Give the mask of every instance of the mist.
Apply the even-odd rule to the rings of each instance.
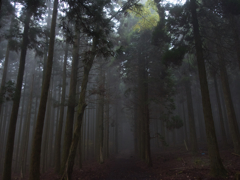
[[[240,4],[238,0],[224,1],[210,0],[206,1],[188,0],[184,1],[162,0],[97,0],[66,1],[50,0],[19,1],[4,0],[0,2],[0,153],[0,180],[57,180],[98,179],[107,180],[130,179],[176,180],[195,179],[231,179],[238,180],[240,176],[240,110],[240,17]]]

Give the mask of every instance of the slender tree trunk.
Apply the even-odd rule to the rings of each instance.
[[[4,167],[3,176],[3,180],[10,180],[11,178],[11,174],[12,160],[14,144],[15,132],[17,119],[21,94],[23,78],[24,74],[25,64],[26,55],[28,43],[28,34],[30,21],[32,14],[29,9],[24,22],[23,42],[22,42],[20,59],[19,72],[18,72],[16,88],[14,96],[12,111],[10,121],[8,135],[6,148],[5,155]]]
[[[9,103],[5,103],[4,109],[3,111],[4,113],[2,114],[2,118],[6,120],[4,121],[3,121],[1,133],[0,136],[1,134],[0,142],[2,145],[1,149],[0,150],[0,168],[1,172],[2,172],[4,161],[3,162],[4,158],[2,157],[4,157],[5,141],[6,132],[7,126],[7,121],[8,121],[7,117],[9,106],[10,106]]]
[[[144,90],[144,114],[145,118],[144,119],[145,141],[145,158],[148,167],[152,167],[153,166],[152,163],[151,155],[150,144],[150,126],[149,128],[150,122],[149,111],[148,94],[148,73],[145,69],[144,76],[144,86],[143,84]]]
[[[185,142],[188,143],[189,142],[188,139],[189,135],[188,137],[187,127],[186,118],[185,111],[184,102],[182,103],[183,105],[182,106],[183,116],[184,130],[184,134]]]
[[[227,72],[224,58],[222,52],[222,50],[219,43],[217,46],[218,57],[220,66],[220,74],[222,85],[223,93],[225,101],[225,103],[227,111],[229,127],[231,135],[233,142],[234,148],[234,152],[240,155],[240,135],[237,122],[236,115],[233,104],[230,90]]]
[[[49,88],[50,84],[52,68],[54,51],[55,31],[57,15],[58,4],[58,0],[54,0],[54,7],[53,11],[51,28],[50,35],[50,39],[48,56],[47,67],[44,82],[42,88],[39,109],[37,118],[37,122],[32,145],[32,150],[30,164],[30,171],[29,180],[40,180],[40,159],[41,149],[42,135],[44,123],[45,114],[48,95]]]
[[[66,44],[65,50],[65,54],[63,68],[62,85],[61,103],[60,110],[60,114],[58,127],[56,133],[56,143],[55,160],[55,171],[58,173],[60,173],[61,157],[61,142],[62,130],[64,114],[64,106],[66,90],[66,70],[68,54],[68,44]]]
[[[219,153],[214,124],[212,113],[211,103],[210,101],[208,85],[204,60],[203,53],[201,36],[200,36],[198,20],[196,8],[196,0],[190,0],[192,18],[192,22],[194,33],[195,45],[197,56],[198,70],[199,74],[200,84],[202,96],[203,109],[205,122],[207,138],[208,150],[210,160],[210,164],[211,174],[214,176],[226,176],[227,172],[224,167],[221,160]]]
[[[147,116],[147,112],[145,108],[145,96],[146,94],[144,92],[145,88],[144,85],[144,81],[146,81],[145,76],[145,66],[144,61],[141,57],[140,51],[139,50],[138,57],[138,103],[138,109],[139,127],[139,142],[140,156],[142,160],[146,160],[146,147],[146,128],[147,128],[145,123]]]
[[[189,136],[191,148],[190,148],[192,152],[197,152],[198,150],[197,138],[196,131],[195,121],[194,116],[194,112],[192,99],[191,84],[189,81],[185,83],[186,94],[187,100],[188,113],[189,125],[189,129],[190,131]]]
[[[74,161],[76,153],[78,142],[81,137],[80,138],[81,131],[81,127],[83,119],[84,111],[87,105],[85,101],[86,92],[87,88],[89,73],[91,69],[96,53],[96,49],[97,45],[96,38],[93,38],[93,40],[92,53],[91,53],[89,58],[88,61],[84,62],[84,69],[83,80],[82,80],[80,96],[77,110],[78,114],[77,115],[77,120],[75,124],[74,132],[72,141],[68,156],[64,170],[64,172],[62,178],[63,179],[67,179],[71,180],[72,173],[74,164]]]
[[[55,124],[57,124],[55,120],[58,119],[54,117],[56,117],[56,113],[55,112],[57,108],[53,108],[54,104],[53,99],[51,105],[52,107],[51,106],[50,126],[50,130],[48,140],[49,138],[49,149],[47,154],[48,156],[48,168],[51,167],[52,169],[53,165],[54,155],[53,156],[54,144],[54,136]],[[54,78],[52,79],[53,83],[53,87],[52,89],[53,97],[51,98],[56,99],[57,99],[57,90],[55,89],[54,88],[59,84],[58,81],[54,80]]]
[[[90,141],[90,107],[92,106],[89,107],[87,113],[88,111],[88,119],[87,120],[88,124],[87,128],[88,126],[87,133],[87,148],[86,152],[87,152],[86,158],[89,159],[90,149],[89,151]]]
[[[224,122],[226,129],[225,128],[226,132],[227,138],[229,144],[230,144],[232,143],[229,130],[230,129],[229,126],[227,114],[226,109],[226,105],[224,104],[226,104],[223,95],[224,97],[222,88],[219,88],[219,92],[220,96],[221,106],[223,111],[221,112],[223,112]]]
[[[4,66],[2,78],[0,90],[0,114],[1,112],[3,101],[3,90],[5,86],[7,76],[8,66],[9,57],[10,47],[9,49],[10,44],[8,43],[5,57]],[[3,121],[3,119],[0,120]]]
[[[47,106],[46,113],[45,117],[47,121],[46,122],[44,126],[43,137],[43,141],[42,145],[43,144],[41,148],[41,159],[40,161],[42,165],[41,166],[41,171],[39,172],[43,173],[46,172],[47,158],[48,160],[47,156],[48,142],[49,138],[48,140],[48,135],[50,130],[49,130],[51,114],[52,103],[51,102],[52,100],[51,99],[52,93],[50,89],[50,94],[47,101]]]
[[[49,35],[48,31],[47,32],[46,30],[45,37],[45,43],[44,50],[43,65],[42,81],[42,86],[43,86],[45,74],[46,72],[47,60],[48,56],[49,42]],[[46,26],[47,30],[51,29],[50,28],[51,18],[51,9],[52,1],[47,1],[47,9],[48,7],[47,11],[48,13],[47,20],[47,24]]]
[[[104,98],[104,93],[100,93],[98,96],[98,108],[97,121],[96,132],[96,142],[97,146],[96,150],[97,154],[96,153],[98,162],[102,164],[104,160],[103,159],[103,146],[104,136],[103,138],[104,132]],[[105,80],[105,73],[102,69],[102,67],[100,67],[100,77],[99,81],[100,81],[99,87],[104,88]],[[102,91],[102,89],[99,90]]]
[[[105,157],[108,158],[109,156],[109,94],[106,94],[107,98],[106,96],[105,107],[105,139],[104,137],[105,145]]]
[[[33,74],[32,81],[32,85],[31,87],[29,100],[27,110],[27,117],[25,123],[22,139],[23,139],[22,143],[23,145],[21,149],[22,153],[21,151],[21,165],[23,170],[23,174],[27,173],[26,172],[27,160],[29,139],[30,126],[31,118],[32,101],[33,92],[34,76]]]
[[[72,64],[71,77],[70,84],[69,97],[67,111],[67,116],[66,120],[64,138],[63,145],[63,149],[61,167],[61,174],[64,170],[64,168],[68,157],[69,151],[71,144],[73,132],[73,127],[75,110],[76,102],[76,95],[77,79],[78,65],[79,57],[78,53],[79,49],[79,38],[80,36],[78,31],[77,33],[77,27],[75,32],[77,36],[74,43],[73,57]]]
[[[118,110],[119,106],[118,108],[119,105],[117,103],[116,108],[116,115],[115,119],[116,117],[115,122],[115,140],[114,138],[115,144],[114,153],[117,154],[118,154],[118,136],[119,122],[119,116],[118,118],[119,115]]]
[[[137,113],[138,115],[138,107],[136,103],[137,99],[136,94],[135,96],[134,111],[134,150],[136,154],[139,154],[139,147],[138,149],[139,145],[139,128],[138,117]]]
[[[218,84],[216,76],[216,73],[214,76],[214,84],[216,93],[218,108],[219,114],[219,118],[221,130],[222,141],[224,146],[228,145],[227,144],[227,138],[225,129],[224,124],[224,120],[222,111],[222,107],[221,106],[219,93],[218,88]]]
[[[19,170],[18,167],[19,169],[18,165],[20,161],[21,163],[21,158],[19,158],[19,154],[20,148],[22,143],[20,142],[24,139],[21,139],[22,135],[23,124],[23,120],[25,105],[26,102],[25,101],[26,93],[25,95],[26,87],[24,86],[23,94],[21,109],[19,127],[18,137],[17,139],[16,160],[15,169],[16,171]],[[26,81],[27,77],[26,79],[27,75],[25,78],[25,82],[28,82]]]

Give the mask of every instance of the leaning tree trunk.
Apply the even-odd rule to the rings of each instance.
[[[227,72],[224,58],[222,53],[222,49],[218,43],[217,48],[218,56],[220,68],[220,76],[222,84],[223,93],[226,107],[227,111],[229,127],[233,143],[234,147],[234,151],[235,153],[240,155],[240,137],[237,120],[236,115],[233,104],[230,90]],[[220,41],[218,42],[220,43]]]
[[[196,1],[197,0],[190,0],[192,18],[192,22],[194,34],[196,52],[197,56],[198,72],[199,74],[200,84],[202,96],[203,109],[205,122],[207,139],[209,157],[210,159],[210,164],[211,174],[214,176],[226,176],[227,172],[224,167],[221,160],[218,147],[216,135],[215,131],[213,118],[211,105],[208,86],[207,78],[204,60],[203,53],[201,36],[200,36],[198,20],[196,8],[197,8]]]
[[[79,49],[79,39],[80,35],[77,29],[76,27],[76,36],[77,34],[74,44],[72,65],[71,76],[69,94],[68,105],[67,110],[67,114],[65,128],[63,145],[63,149],[61,167],[61,174],[64,170],[64,167],[66,163],[68,156],[69,151],[71,144],[73,131],[74,113],[75,115],[76,95],[77,79],[78,65],[79,57],[78,53]]]
[[[65,165],[63,174],[61,179],[70,180],[71,180],[72,173],[74,164],[74,161],[76,153],[78,143],[80,138],[81,132],[81,126],[82,124],[84,111],[87,105],[85,101],[86,92],[88,81],[89,72],[90,72],[96,53],[97,42],[96,38],[93,38],[93,44],[92,51],[88,60],[84,62],[84,72],[82,81],[81,88],[80,96],[77,109],[77,120],[75,124],[73,137],[70,148],[68,157]]]
[[[68,50],[68,44],[66,44],[65,50],[65,54],[63,67],[62,84],[61,105],[60,103],[60,114],[59,121],[56,133],[56,143],[55,160],[55,171],[58,173],[60,173],[61,157],[61,140],[62,130],[64,114],[64,106],[66,90],[66,68],[67,64]]]
[[[46,107],[47,101],[49,88],[50,84],[52,68],[54,51],[55,31],[57,16],[58,0],[54,0],[54,7],[53,11],[51,28],[50,35],[49,51],[48,54],[47,67],[41,94],[40,103],[38,113],[36,126],[34,134],[34,139],[33,139],[31,156],[30,165],[30,171],[29,180],[40,180],[40,163],[41,147],[42,137]]]
[[[190,146],[190,150],[193,152],[197,152],[198,148],[197,140],[196,129],[194,116],[194,112],[192,99],[191,84],[188,80],[185,84],[186,93],[187,101],[188,112],[189,126],[189,132]]]
[[[30,21],[32,14],[30,10],[28,10],[24,23],[23,42],[22,42],[20,59],[19,72],[18,72],[16,88],[14,96],[13,105],[10,120],[8,135],[6,149],[5,154],[4,167],[3,176],[3,180],[10,180],[11,178],[11,173],[12,161],[14,141],[15,135],[16,125],[18,114],[19,106],[21,95],[22,85],[24,73],[27,48],[29,42],[28,41],[28,37],[29,27]]]
[[[221,130],[222,141],[224,146],[228,145],[227,144],[227,138],[225,129],[224,125],[224,121],[222,109],[221,105],[219,92],[218,89],[218,84],[216,76],[216,74],[214,74],[214,84],[216,93],[217,101],[218,108],[219,114],[219,118]]]

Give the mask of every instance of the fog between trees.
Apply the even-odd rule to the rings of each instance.
[[[52,169],[62,179],[72,179],[73,167],[81,169],[88,162],[94,160],[101,164],[120,153],[133,152],[139,156],[149,168],[153,166],[152,157],[154,153],[167,151],[172,147],[182,147],[194,155],[206,148],[209,162],[209,173],[214,177],[225,177],[228,173],[219,153],[222,149],[230,148],[235,156],[240,156],[240,136],[239,132],[240,106],[240,38],[239,23],[240,5],[239,0],[189,0],[184,3],[174,4],[167,3],[163,0],[148,0],[144,2],[135,0],[122,1],[100,0],[61,0],[18,0],[14,1],[2,0],[0,14],[0,65],[1,69],[0,110],[0,172],[2,180],[10,180],[13,176],[33,180],[40,180],[40,175]]]

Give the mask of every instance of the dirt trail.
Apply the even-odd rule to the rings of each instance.
[[[153,175],[147,172],[142,163],[139,159],[135,158],[135,157],[132,153],[128,152],[122,152],[110,163],[109,164],[109,172],[105,178],[103,179],[110,180],[120,180],[124,179],[131,180],[144,180],[153,179]]]

